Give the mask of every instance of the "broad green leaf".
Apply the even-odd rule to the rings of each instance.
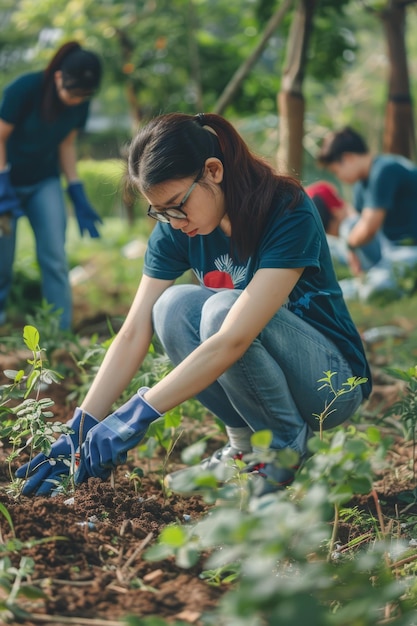
[[[38,330],[34,327],[29,325],[25,325],[23,332],[23,338],[25,343],[29,349],[33,352],[37,352],[39,349],[39,344],[40,336]]]
[[[273,436],[271,430],[262,430],[256,432],[252,434],[251,439],[251,443],[253,446],[266,449],[270,447],[272,440]]]

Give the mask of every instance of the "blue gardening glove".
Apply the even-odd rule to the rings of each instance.
[[[91,476],[106,479],[117,465],[124,463],[127,457],[127,452],[139,443],[144,436],[150,424],[161,415],[158,411],[146,402],[142,395],[150,388],[143,387],[129,400],[118,409],[89,431],[81,450],[80,464],[75,476],[75,483],[81,483]]]
[[[13,187],[10,182],[9,167],[4,170],[0,171],[0,215],[7,213],[20,217],[23,213],[21,209],[20,202]]]
[[[92,207],[87,198],[85,193],[83,183],[76,181],[69,183],[67,190],[69,196],[73,204],[76,217],[78,223],[81,236],[84,236],[84,231],[88,231],[92,238],[97,238],[101,236],[94,223],[103,223],[101,218]]]
[[[77,407],[72,418],[66,423],[74,432],[71,434],[63,434],[52,444],[50,452],[48,456],[42,453],[39,454],[28,463],[17,469],[15,473],[17,478],[27,479],[22,490],[22,495],[47,495],[54,490],[63,475],[68,476],[73,455],[79,453],[81,443],[89,430],[99,423],[94,417]]]

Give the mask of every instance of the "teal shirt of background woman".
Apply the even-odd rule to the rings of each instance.
[[[35,72],[23,75],[11,83],[4,89],[2,101],[0,105],[0,117],[6,122],[15,126],[7,142],[7,151],[8,161],[11,169],[10,174],[12,184],[16,186],[31,185],[50,177],[56,177],[60,175],[58,151],[58,146],[71,131],[84,128],[86,123],[89,109],[89,102],[85,101],[78,105],[63,107],[59,114],[53,122],[46,122],[41,115],[41,101],[43,72]]]

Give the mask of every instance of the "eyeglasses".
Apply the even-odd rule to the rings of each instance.
[[[187,220],[188,218],[187,214],[182,210],[183,205],[184,206],[193,190],[196,186],[202,175],[202,171],[201,170],[187,191],[185,195],[180,203],[172,206],[164,210],[157,210],[152,207],[152,205],[149,205],[147,213],[148,216],[158,221],[165,223],[170,223],[170,219],[174,219]]]

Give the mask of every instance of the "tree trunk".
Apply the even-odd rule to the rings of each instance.
[[[188,5],[188,39],[191,75],[195,90],[195,95],[196,109],[203,113],[204,109],[201,80],[201,72],[199,50],[198,44],[196,38],[196,33],[198,29],[198,23],[194,4],[194,0],[189,0]]]
[[[303,159],[304,113],[305,106],[302,88],[304,79],[307,51],[313,23],[313,16],[317,0],[299,0],[298,6],[291,27],[287,45],[286,64],[284,69],[280,92],[277,98],[277,102],[279,114],[279,146],[277,154],[277,163],[280,173],[287,173],[300,178],[302,173]]]
[[[410,89],[410,83],[405,39],[406,19],[406,8],[403,3],[394,0],[390,0],[386,9],[379,14],[384,28],[387,44],[387,50],[389,61],[388,90],[388,100],[385,115],[385,127],[383,141],[383,152],[399,154],[409,158],[416,157],[414,120]]]
[[[125,84],[125,88],[126,96],[131,118],[132,133],[135,133],[141,121],[141,110],[139,101],[137,95],[137,91],[133,80],[128,75],[135,69],[131,62],[132,56],[135,46],[126,33],[120,29],[116,29],[116,32],[120,45],[123,63],[122,71],[127,77]]]
[[[227,106],[231,103],[239,87],[250,71],[262,53],[268,41],[283,19],[292,4],[293,0],[285,0],[282,6],[273,14],[268,23],[262,36],[261,40],[250,57],[245,60],[235,73],[229,82],[213,108],[213,113],[222,114]]]

